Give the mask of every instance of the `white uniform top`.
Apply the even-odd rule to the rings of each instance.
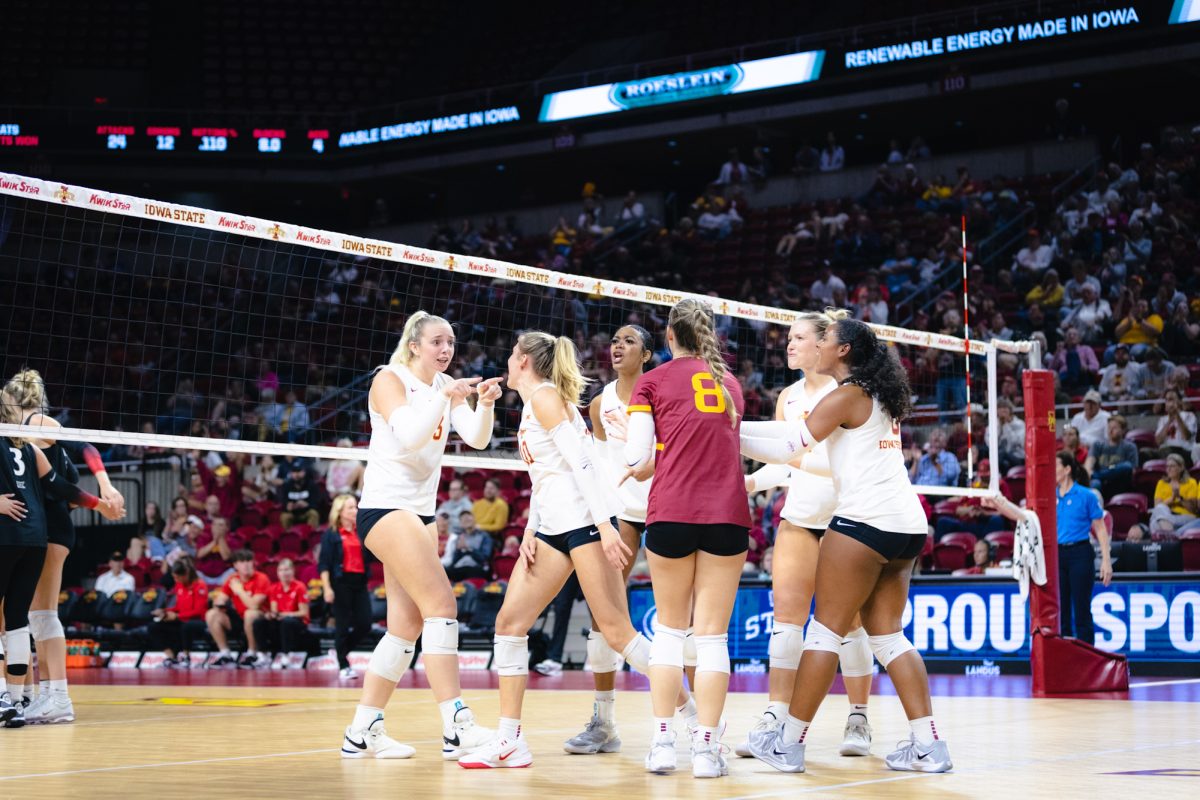
[[[602,520],[594,520],[569,463],[554,443],[549,433],[533,414],[532,402],[524,406],[518,434],[520,452],[524,461],[528,464],[532,483],[532,500],[536,504],[539,520],[538,532],[548,535],[556,535],[595,525]],[[568,423],[580,438],[584,456],[596,464],[594,440],[578,410],[570,407]],[[600,486],[611,511],[605,518],[614,516],[620,505],[611,486]],[[534,389],[535,393],[545,386],[554,387],[552,383],[544,383]]]
[[[796,526],[821,530],[827,528],[836,508],[836,496],[833,478],[814,474],[803,469],[791,468],[787,497],[780,517]],[[832,380],[815,395],[810,397],[805,390],[806,381],[803,377],[789,388],[782,417],[788,422],[807,418],[820,400],[837,388],[837,382]],[[821,442],[805,457],[807,461],[828,460],[827,443]]]
[[[373,408],[369,408],[371,434],[360,502],[360,507],[367,509],[403,509],[419,515],[430,516],[434,514],[442,459],[450,427],[449,418],[449,401],[433,437],[418,449],[402,450],[394,435],[387,420]],[[423,383],[404,365],[390,365],[382,368],[398,376],[403,383],[410,403],[428,402],[434,394],[440,395],[442,388],[453,379],[439,372],[431,385]]]
[[[911,534],[927,534],[927,519],[905,467],[899,423],[894,421],[873,397],[872,412],[865,424],[853,429],[839,427],[825,440],[837,495],[836,516],[863,523],[887,532]]]
[[[606,384],[602,392],[600,410],[601,423],[606,436],[606,441],[597,445],[602,459],[603,469],[602,473],[608,476],[614,487],[625,474],[624,443],[613,438],[613,431],[606,415],[612,410],[624,416],[627,412],[627,405],[618,397],[616,381]],[[644,525],[646,518],[651,480],[641,482],[631,479],[616,488],[616,493],[623,509],[618,515],[619,519]]]

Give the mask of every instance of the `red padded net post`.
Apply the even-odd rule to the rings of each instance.
[[[1090,643],[1061,636],[1057,547],[1055,473],[1056,458],[1053,373],[1045,370],[1026,370],[1023,376],[1026,429],[1026,480],[1027,508],[1038,515],[1045,549],[1046,582],[1044,586],[1030,585],[1031,663],[1034,696],[1121,691],[1128,691],[1128,664],[1124,657],[1099,650]]]
[[[1023,375],[1023,383],[1026,429],[1026,485],[1027,509],[1038,515],[1045,547],[1046,585],[1030,584],[1030,614],[1032,631],[1058,635],[1061,630],[1059,612],[1055,477],[1055,461],[1056,447],[1053,373],[1046,370],[1026,370]]]

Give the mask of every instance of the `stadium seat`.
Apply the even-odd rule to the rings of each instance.
[[[933,559],[932,557],[934,545],[933,538],[927,535],[919,557],[922,571],[930,571],[933,567]]]
[[[972,550],[959,543],[947,543],[943,540],[934,546],[932,556],[934,571],[951,571],[968,567],[971,562]]]
[[[1005,477],[1005,479],[1009,487],[1014,501],[1019,504],[1020,500],[1026,497],[1026,467],[1022,465],[1011,467]]]
[[[1153,448],[1157,447],[1157,443],[1154,429],[1148,428],[1140,428],[1129,431],[1124,438],[1139,448]]]
[[[961,546],[969,551],[973,550],[978,538],[975,534],[966,531],[950,532],[939,540],[938,544],[951,544]]]
[[[996,561],[1011,559],[1013,552],[1015,534],[1011,531],[996,531],[985,535],[985,540],[994,545],[996,549]]]
[[[1131,506],[1137,508],[1139,514],[1144,515],[1148,513],[1148,500],[1146,496],[1141,494],[1130,492],[1116,494],[1109,500],[1109,504],[1117,504]]]
[[[460,623],[469,623],[475,611],[479,591],[474,585],[460,580],[452,586],[456,598],[457,606],[457,618]]]
[[[496,580],[508,581],[509,580],[518,560],[516,556],[504,556],[500,555],[495,557],[493,561],[493,573]]]
[[[277,551],[281,556],[286,555],[292,557],[299,555],[304,550],[305,540],[299,531],[293,528],[280,536],[277,542]]]
[[[258,556],[269,557],[274,551],[274,543],[270,534],[263,532],[258,532],[248,540],[248,545],[250,550]]]
[[[374,621],[381,621],[386,620],[387,615],[386,589],[382,584],[370,592],[371,606],[371,619]]]
[[[1189,531],[1181,537],[1180,542],[1182,553],[1182,568],[1186,571],[1191,572],[1200,571],[1200,531]]]
[[[1139,522],[1141,516],[1136,506],[1110,501],[1105,507],[1105,511],[1110,514],[1113,520],[1112,530],[1114,539],[1120,540],[1124,539],[1130,527]]]
[[[1153,496],[1158,481],[1166,475],[1166,459],[1153,459],[1145,462],[1139,469],[1135,470],[1133,479],[1135,492],[1148,496]]]

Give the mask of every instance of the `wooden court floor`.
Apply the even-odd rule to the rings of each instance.
[[[340,736],[357,700],[357,689],[241,686],[73,686],[78,722],[0,731],[0,798],[122,797],[459,798],[782,798],[797,795],[855,798],[1076,798],[1085,796],[1167,798],[1200,798],[1200,703],[1162,701],[975,697],[935,698],[938,727],[946,733],[957,768],[951,774],[923,775],[887,771],[881,757],[908,731],[896,697],[873,697],[874,757],[853,760],[836,755],[847,702],[841,694],[828,697],[811,732],[806,775],[784,775],[755,760],[730,758],[730,776],[702,782],[691,777],[686,743],[680,739],[680,772],[668,777],[645,774],[641,764],[649,742],[649,701],[645,691],[619,693],[617,710],[625,750],[617,754],[572,757],[561,750],[562,739],[577,732],[590,714],[590,691],[530,691],[523,723],[536,759],[531,769],[469,771],[441,760],[439,715],[427,689],[399,689],[388,709],[389,732],[419,749],[416,758],[404,761],[343,761],[339,756]],[[727,706],[729,745],[743,736],[764,702],[761,694],[735,693]],[[464,691],[484,724],[494,725],[498,710],[494,689]]]

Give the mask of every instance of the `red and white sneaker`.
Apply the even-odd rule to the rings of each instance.
[[[461,767],[468,769],[523,768],[531,766],[533,760],[531,752],[524,738],[518,738],[514,740],[504,739],[497,737],[471,754],[462,756],[458,761]]]

